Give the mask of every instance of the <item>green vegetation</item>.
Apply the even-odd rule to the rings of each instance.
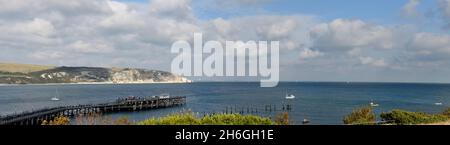
[[[289,113],[287,112],[282,112],[284,113],[277,114],[274,120],[275,120],[275,123],[279,125],[289,125],[293,122],[290,120]]]
[[[69,125],[70,123],[70,119],[67,117],[63,116],[60,116],[56,117],[52,120],[49,121],[45,120],[43,121],[41,125]]]
[[[69,118],[64,116],[60,116],[50,121],[43,121],[42,125],[67,125],[71,124],[76,125],[288,125],[292,122],[289,119],[289,115],[287,112],[283,113],[277,115],[275,121],[273,121],[269,118],[262,117],[253,115],[229,114],[220,114],[206,115],[202,117],[197,113],[195,113],[188,111],[181,111],[183,112],[171,114],[164,117],[154,118],[149,119],[139,122],[133,122],[128,119],[128,117],[122,117],[115,119],[108,117],[104,116],[100,113],[92,113],[84,115],[78,115],[71,123]]]
[[[6,63],[0,63],[0,71],[3,72],[20,73],[24,74],[38,71],[47,70],[55,67],[49,66],[38,65],[24,64]]]
[[[442,124],[450,121],[450,108],[448,108],[441,113],[437,114],[429,114],[421,112],[412,112],[403,110],[395,109],[389,112],[380,114],[380,117],[385,123],[382,124],[406,125],[427,124]],[[371,106],[361,107],[356,109],[350,114],[344,117],[343,124],[349,124],[353,125],[357,124],[362,125],[373,125],[377,124],[376,121],[376,117]]]
[[[449,108],[445,108],[447,109],[445,110],[444,111],[442,114],[450,118],[450,107]]]
[[[448,121],[450,118],[448,114],[449,113],[449,109],[447,109],[444,113],[440,114],[429,114],[421,112],[413,112],[395,109],[390,112],[386,113],[382,113],[380,116],[384,121],[388,121],[398,125],[405,125],[424,124],[442,122]]]
[[[139,125],[273,125],[277,124],[270,119],[252,115],[229,114],[221,114],[207,115],[203,117],[197,117],[200,115],[190,112],[185,113],[177,113],[169,115],[164,117],[158,118],[154,118],[150,119],[137,123]]]
[[[110,116],[106,116],[101,113],[89,113],[87,114],[81,114],[75,117],[74,121],[70,124],[77,125],[131,125],[135,124],[133,122],[129,120],[127,116],[123,116],[116,119],[114,119]]]
[[[374,112],[373,113],[373,108],[370,106],[365,106],[356,109],[350,114],[344,117],[344,121],[343,119],[344,124],[358,124],[365,125],[374,124],[376,120],[376,116]]]
[[[6,72],[0,71],[0,77],[27,77],[28,75],[23,73],[13,72]]]
[[[10,72],[0,71],[0,75],[12,75],[10,76],[15,75],[25,75],[27,74],[16,72]]]

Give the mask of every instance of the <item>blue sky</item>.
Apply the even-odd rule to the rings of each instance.
[[[243,6],[235,9],[231,12],[213,10],[206,8],[202,8],[204,0],[194,0],[193,2],[194,9],[200,18],[208,19],[220,17],[224,18],[233,17],[237,14],[241,15],[247,15],[264,13],[284,15],[301,14],[310,14],[319,16],[325,20],[332,20],[338,18],[361,19],[382,23],[393,24],[401,23],[400,10],[409,0],[331,0],[272,0],[268,2],[263,2],[259,7],[265,11],[253,11],[249,13],[240,13],[235,11],[246,11],[246,9],[251,9],[256,6]],[[418,9],[423,11],[437,10],[437,5],[436,1],[430,0],[422,0]],[[148,4],[150,0],[119,0],[117,1]],[[206,11],[210,13],[202,13],[198,11]]]

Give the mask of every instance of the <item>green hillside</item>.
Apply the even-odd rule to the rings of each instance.
[[[46,70],[54,68],[53,66],[36,65],[26,64],[7,63],[0,63],[0,72],[4,72],[19,73],[27,73],[39,71]]]

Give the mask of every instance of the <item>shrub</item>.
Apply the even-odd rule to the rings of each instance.
[[[390,112],[386,113],[383,113],[379,116],[383,119],[381,120],[392,122],[395,124],[402,125],[425,124],[428,123],[433,123],[446,121],[450,118],[449,117],[441,114],[428,114],[421,112],[412,112],[401,110],[395,109]]]
[[[445,110],[444,111],[442,114],[450,118],[450,107],[449,108],[445,108],[447,109]]]
[[[200,124],[199,120],[195,117],[193,113],[174,113],[176,114],[172,114],[165,117],[157,118],[152,118],[138,123],[138,124],[143,125],[196,125]]]
[[[343,119],[344,124],[372,124],[376,121],[376,117],[371,106],[366,106],[355,109],[351,114],[350,114],[344,117],[344,121]]]
[[[86,114],[79,114],[79,115],[75,117],[75,120],[74,125],[130,125],[134,124],[134,122],[129,120],[130,119],[126,116],[123,116],[116,119],[114,119],[110,116],[105,116],[101,113],[90,113]]]
[[[289,118],[289,114],[288,112],[284,112],[276,115],[274,120],[276,124],[281,125],[290,125],[291,123],[290,116]]]
[[[52,120],[49,121],[45,120],[43,121],[41,125],[69,125],[70,123],[70,119],[67,117],[63,116],[60,116],[56,117]]]
[[[127,118],[129,117],[124,116],[122,117],[120,117],[113,121],[113,125],[132,125],[132,122]]]
[[[190,112],[185,113],[177,113],[166,116],[165,117],[148,119],[138,123],[138,125],[270,125],[274,124],[270,119],[252,115],[229,114],[222,114],[206,115],[203,117],[197,117],[200,115]]]

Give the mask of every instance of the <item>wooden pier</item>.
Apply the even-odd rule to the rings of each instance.
[[[118,99],[117,101],[109,103],[92,105],[85,105],[69,106],[50,108],[16,114],[6,116],[0,118],[0,125],[40,125],[45,120],[52,120],[56,117],[60,116],[64,116],[73,117],[78,115],[94,113],[110,113],[114,112],[137,111],[148,110],[152,109],[161,108],[171,107],[183,105],[186,103],[186,96],[178,96],[176,97],[165,98],[153,97],[141,98],[137,97]]]

